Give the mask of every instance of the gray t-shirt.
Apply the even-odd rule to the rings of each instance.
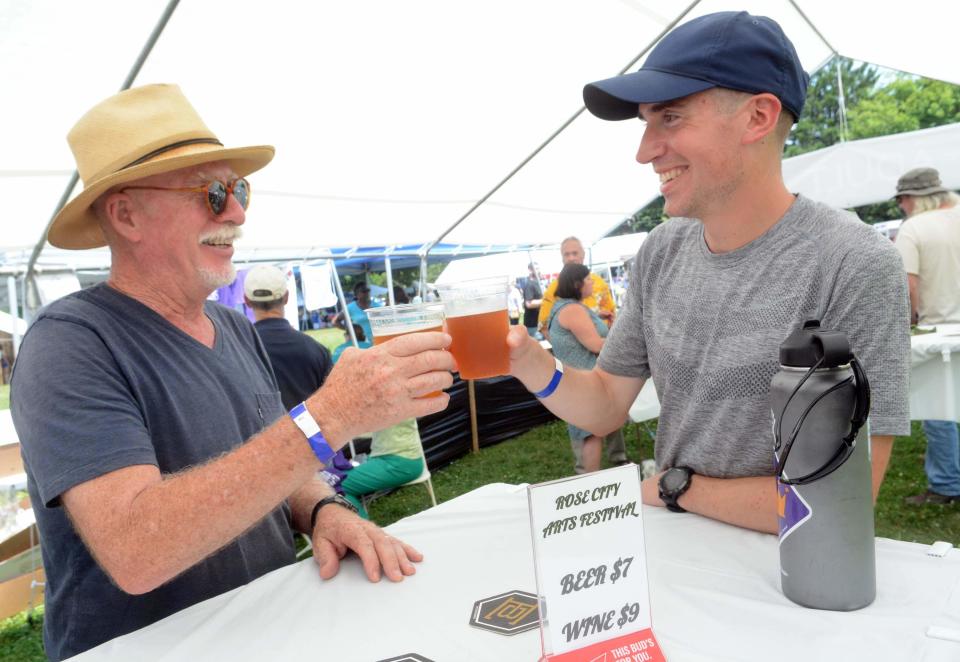
[[[872,390],[871,433],[875,435],[908,435],[909,307],[905,272],[894,245],[852,215],[799,196],[780,221],[755,241],[730,253],[712,254],[705,244],[702,224],[695,219],[673,218],[652,231],[638,252],[624,306],[608,337],[597,366],[619,376],[646,378],[652,375],[661,403],[655,455],[659,468],[687,465],[700,474],[724,478],[774,474],[769,385],[779,365],[779,344],[807,319],[820,319],[823,328],[845,332],[867,373]]]
[[[21,441],[30,495],[37,517],[46,576],[44,634],[46,653],[53,661],[69,657],[115,637],[147,625],[181,609],[244,584],[295,560],[289,509],[284,503],[224,548],[161,587],[143,595],[128,595],[116,587],[93,559],[60,505],[60,495],[74,486],[120,468],[136,465],[156,465],[164,475],[194,467],[233,449],[283,415],[279,392],[267,357],[252,325],[240,314],[212,302],[205,307],[217,333],[214,348],[205,347],[142,304],[102,284],[57,300],[41,313],[25,335],[12,377],[11,406],[13,419]]]

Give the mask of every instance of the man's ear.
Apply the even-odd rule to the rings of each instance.
[[[122,192],[113,192],[107,194],[99,204],[105,221],[116,235],[130,242],[139,242],[142,237],[142,233],[140,225],[141,221],[134,203],[130,196]]]
[[[751,144],[761,141],[775,133],[781,113],[784,112],[780,100],[771,93],[761,93],[750,98],[746,105],[745,110],[748,114],[746,126],[742,138],[743,144]]]

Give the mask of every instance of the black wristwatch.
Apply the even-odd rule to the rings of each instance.
[[[334,494],[334,495],[326,497],[317,502],[312,511],[310,521],[311,533],[315,527],[315,523],[318,515],[321,508],[332,503],[348,509],[354,513],[358,513],[357,508],[348,500],[340,494]]]
[[[683,466],[677,466],[669,469],[662,474],[659,480],[658,485],[659,496],[666,506],[668,510],[679,513],[686,512],[677,502],[680,497],[689,489],[694,472],[691,468]]]

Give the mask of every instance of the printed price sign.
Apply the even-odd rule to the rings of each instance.
[[[541,630],[544,658],[553,662],[595,661],[616,662],[662,662],[664,658],[652,633],[642,521],[640,478],[637,466],[631,464],[585,475],[529,486],[528,497],[538,591],[541,603]]]

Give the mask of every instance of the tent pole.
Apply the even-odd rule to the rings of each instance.
[[[347,309],[347,303],[343,292],[335,262],[332,258],[330,261],[331,267],[331,272],[334,283],[335,290],[344,316],[344,324],[352,343],[355,347],[359,347],[357,338],[353,328],[353,324]]]
[[[26,295],[28,283],[36,289],[34,279],[34,270],[35,264],[46,242],[46,237],[53,220],[69,199],[79,179],[78,171],[74,170],[69,182],[46,226],[41,236],[33,249],[24,278],[24,318],[29,321],[28,308],[28,301]],[[179,4],[179,0],[169,0],[165,9],[143,47],[137,59],[131,68],[119,91],[123,91],[129,89],[167,24],[173,12]]]
[[[427,252],[422,253],[420,257],[420,296],[422,302],[426,302],[427,298],[427,253],[432,246],[427,248]]]
[[[388,255],[384,257],[385,267],[386,281],[388,292],[388,302],[390,306],[396,305],[395,296],[394,297],[391,263],[390,257]]]
[[[353,328],[353,324],[348,311],[344,293],[341,286],[335,260],[330,259],[331,271],[338,299],[344,314],[344,323],[352,343],[355,348],[359,348],[357,338]],[[355,459],[357,454],[355,448],[352,436],[348,443],[351,459]],[[372,342],[372,338],[367,340]]]
[[[10,275],[7,279],[9,306],[9,312],[12,318],[13,329],[11,330],[13,354],[12,358],[15,360],[19,350],[20,338],[18,330],[18,319],[19,321],[17,290],[16,283],[16,276]]]
[[[479,443],[477,417],[475,389],[475,380],[469,378],[468,383],[468,390],[469,408],[471,428],[472,438],[472,453],[479,453]]]

